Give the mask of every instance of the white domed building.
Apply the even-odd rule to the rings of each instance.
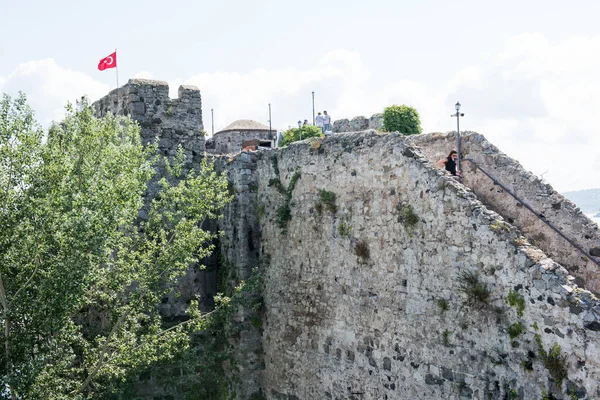
[[[242,151],[244,142],[254,141],[260,146],[272,147],[276,131],[275,129],[270,130],[269,127],[259,122],[251,120],[237,120],[219,132],[216,132],[212,138],[206,141],[206,152],[213,154],[227,154],[236,153]]]

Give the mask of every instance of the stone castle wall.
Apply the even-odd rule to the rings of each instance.
[[[217,168],[227,174],[235,199],[226,209],[217,229],[225,231],[211,265],[221,270],[232,283],[247,279],[256,267],[264,276],[264,308],[260,323],[251,322],[248,309],[234,316],[240,324],[240,334],[233,340],[237,398],[246,399],[260,392],[266,399],[365,399],[542,398],[543,390],[558,398],[598,398],[600,394],[600,302],[589,292],[576,285],[567,271],[536,247],[520,239],[520,227],[542,249],[562,261],[576,274],[574,256],[521,212],[513,200],[500,200],[504,195],[471,170],[463,186],[432,165],[452,147],[452,135],[422,135],[408,138],[395,134],[379,135],[371,131],[335,135],[320,141],[303,141],[275,151],[243,152],[234,157],[217,157]],[[141,124],[144,144],[158,138],[161,154],[172,157],[181,143],[193,167],[201,161],[203,149],[200,93],[195,88],[181,87],[178,99],[170,100],[165,82],[133,80],[94,104],[98,115],[112,112],[131,116]],[[584,237],[583,246],[594,246],[594,227],[586,223],[578,210],[475,133],[463,141],[466,153],[499,179],[514,179],[505,185],[526,192],[521,194],[564,229]],[[186,293],[198,293],[206,299],[206,310],[216,289],[216,270],[192,271],[179,283]],[[557,343],[569,375],[559,389],[555,376],[545,366],[535,335],[546,352]],[[470,302],[464,289],[472,276],[490,290],[488,301]],[[511,291],[524,299],[523,316],[506,302]],[[166,299],[163,311],[175,318],[183,311],[174,299]],[[590,275],[577,274],[584,288],[595,283]],[[298,171],[295,190],[283,194]],[[522,323],[522,333],[511,337],[515,323]]]
[[[230,256],[250,249],[232,249],[234,241],[244,246],[259,226],[258,260],[241,265],[248,270],[265,259],[265,310],[262,329],[263,359],[257,358],[253,375],[244,371],[268,399],[347,399],[512,398],[541,398],[543,389],[559,398],[569,398],[571,392],[582,398],[598,397],[600,305],[592,294],[577,287],[564,269],[537,248],[519,240],[519,231],[495,212],[488,210],[473,194],[437,168],[404,137],[366,132],[336,135],[316,144],[298,143],[277,151],[242,153],[245,162],[233,160],[229,166],[234,188],[247,190],[236,200],[250,206],[258,217],[251,232],[233,234],[231,227],[225,229]],[[568,377],[560,390],[542,361],[534,335],[538,335],[546,352],[557,343],[568,364]],[[491,290],[488,302],[470,304],[460,285],[466,284],[466,273],[472,273]],[[290,200],[291,217],[284,234],[278,209],[287,202],[274,183],[278,178],[285,188],[297,170],[301,174]],[[525,306],[522,318],[506,301],[511,290],[523,297]],[[320,201],[320,189],[336,193],[335,208]],[[509,328],[520,321],[524,331],[514,339],[509,336]],[[356,255],[357,246],[368,247],[368,258]],[[409,206],[419,220],[411,225]],[[256,175],[251,184],[244,176]]]
[[[473,160],[498,181],[534,209],[537,214],[555,226],[569,238],[583,248],[589,256],[600,255],[600,231],[597,224],[592,221],[570,201],[556,191],[549,185],[525,169],[515,160],[507,156],[478,133],[466,132],[461,135],[461,158],[468,158]],[[507,220],[520,228],[529,240],[562,265],[575,277],[580,285],[596,293],[600,293],[600,268],[576,249],[531,212],[524,207],[480,171],[471,163],[463,161],[461,167],[464,173],[464,184],[473,190],[477,196],[487,207],[495,210]],[[450,150],[456,148],[456,132],[409,136],[408,142],[419,147],[432,163],[446,157]]]
[[[247,281],[255,269],[261,266],[261,238],[260,215],[257,199],[258,179],[260,175],[257,171],[257,152],[242,152],[234,158],[223,156],[215,158],[217,170],[227,174],[231,190],[235,196],[233,201],[225,207],[222,218],[219,222],[219,227],[224,233],[220,240],[219,250],[221,257],[219,268],[225,284],[231,289],[242,281]],[[235,367],[232,373],[238,380],[234,391],[237,399],[247,399],[252,395],[261,391],[263,363],[263,348],[261,332],[252,322],[253,314],[247,310],[241,310],[233,317],[240,334],[230,340],[234,347],[233,355]]]

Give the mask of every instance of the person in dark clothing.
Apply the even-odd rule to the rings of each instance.
[[[452,150],[446,158],[439,160],[436,164],[439,168],[443,168],[448,171],[453,175],[455,176],[459,176],[461,175],[460,171],[456,169],[456,163],[458,156],[458,154],[456,150]]]

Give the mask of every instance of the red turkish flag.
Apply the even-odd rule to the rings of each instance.
[[[99,61],[98,68],[101,72],[102,71],[108,68],[115,68],[117,65],[116,50],[115,52],[104,58]]]

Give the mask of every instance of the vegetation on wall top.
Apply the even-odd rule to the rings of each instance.
[[[283,132],[283,139],[279,144],[281,147],[290,145],[290,143],[315,137],[318,138],[324,138],[325,136],[319,127],[310,125],[305,125],[300,128],[291,128]]]
[[[384,109],[383,124],[384,130],[390,132],[398,132],[404,135],[413,135],[422,133],[421,123],[419,114],[416,109],[405,105],[392,105]]]

